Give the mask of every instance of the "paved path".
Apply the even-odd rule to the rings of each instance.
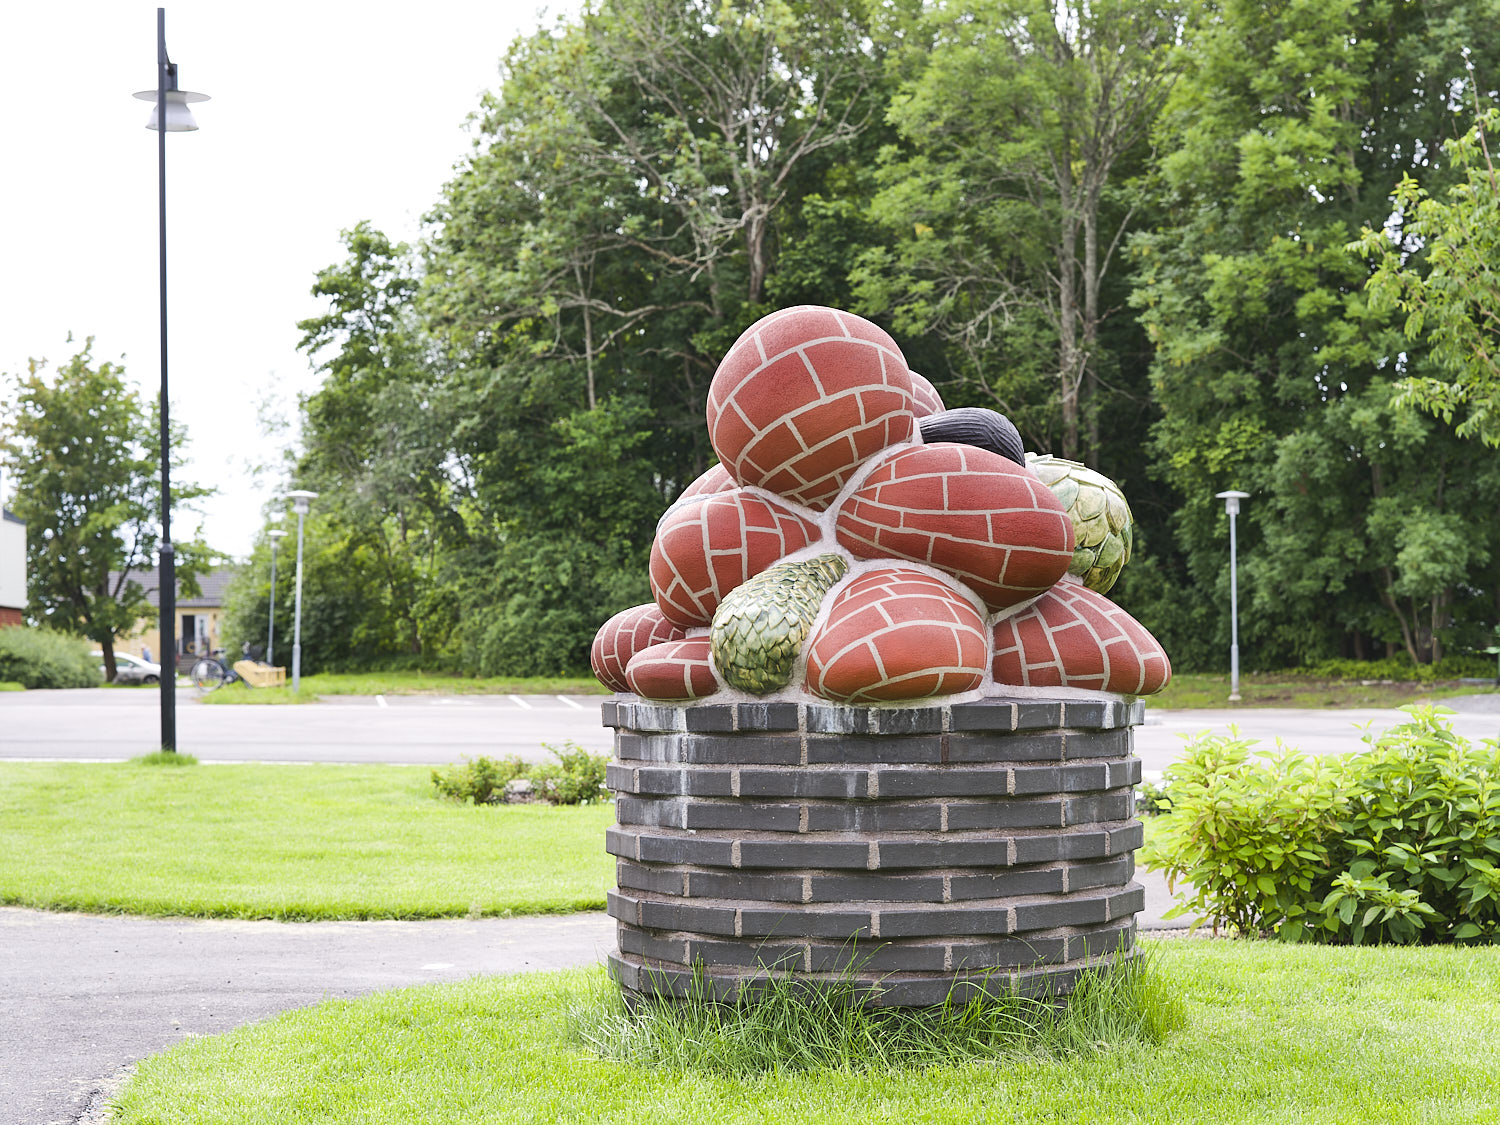
[[[0,908],[0,1083],[0,1124],[13,1125],[72,1123],[100,1101],[126,1065],[193,1035],[215,1034],[292,1008],[411,984],[458,980],[474,975],[562,968],[595,963],[614,945],[614,924],[602,914],[510,919],[291,924],[97,916]]]
[[[212,706],[199,704],[193,689],[179,691],[179,748],[206,761],[366,762],[440,764],[481,755],[518,754],[532,761],[547,758],[541,743],[569,740],[600,754],[611,751],[611,733],[600,724],[600,696],[447,696],[331,697],[318,704],[278,706]],[[151,690],[91,689],[0,693],[0,759],[123,759],[154,750],[158,736],[157,695]],[[1162,712],[1147,709],[1147,725],[1136,730],[1136,748],[1148,773],[1157,773],[1180,753],[1184,735],[1237,724],[1245,737],[1261,739],[1269,749],[1278,736],[1306,752],[1322,754],[1360,748],[1359,727],[1368,722],[1379,731],[1406,718],[1396,710],[1215,710]],[[1444,704],[1460,709],[1455,729],[1469,738],[1500,737],[1500,695],[1458,697]]]

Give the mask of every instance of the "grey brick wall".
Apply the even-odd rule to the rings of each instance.
[[[784,702],[666,707],[623,696],[603,704],[604,723],[616,729],[615,757],[607,773],[618,811],[605,845],[617,859],[617,889],[608,900],[620,937],[611,970],[629,990],[685,995],[695,980],[722,999],[764,986],[768,974],[790,971],[810,988],[851,976],[877,1004],[920,1005],[981,991],[1065,995],[1082,969],[1131,949],[1144,891],[1132,880],[1143,829],[1133,817],[1133,786],[1141,779],[1130,728],[1142,721],[1142,705],[1103,701],[990,699],[948,706],[885,709]]]

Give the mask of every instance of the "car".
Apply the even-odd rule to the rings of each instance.
[[[161,666],[157,663],[151,662],[124,652],[116,651],[114,655],[116,668],[116,678],[114,682],[118,684],[159,684],[161,676]],[[101,677],[105,674],[102,651],[95,651],[92,656],[100,662]]]

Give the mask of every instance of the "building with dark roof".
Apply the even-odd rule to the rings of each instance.
[[[177,657],[184,658],[210,653],[222,647],[221,623],[225,592],[238,570],[232,567],[221,567],[201,575],[198,580],[200,593],[191,597],[184,594],[179,580],[176,601],[176,619],[175,632]],[[161,654],[159,623],[157,615],[140,620],[135,630],[119,639],[116,647],[157,660]],[[132,572],[128,578],[144,588],[149,605],[159,609],[159,587],[157,571]],[[110,581],[112,588],[119,576],[112,571]]]

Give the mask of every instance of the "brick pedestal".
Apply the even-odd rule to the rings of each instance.
[[[629,992],[684,994],[696,967],[717,996],[728,1000],[774,971],[791,971],[813,984],[852,976],[875,1004],[928,1005],[975,991],[1067,995],[1080,971],[1131,948],[1144,890],[1131,879],[1143,829],[1133,815],[1133,786],[1141,779],[1130,728],[1142,720],[1142,708],[1117,702],[997,699],[912,709],[862,709],[815,703],[708,704],[675,709],[623,697],[604,703],[604,722],[617,730],[608,781],[617,798],[617,825],[608,832],[607,850],[618,858],[618,888],[608,907],[618,921],[619,951],[610,956],[611,971]]]

